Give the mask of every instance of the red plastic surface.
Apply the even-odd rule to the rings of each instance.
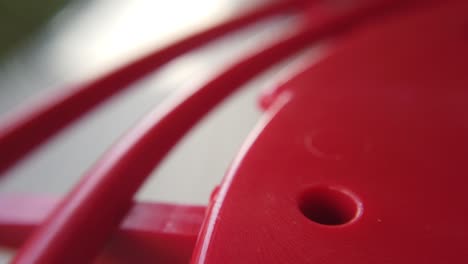
[[[86,263],[99,256],[98,260],[113,263],[151,262],[178,263],[187,261],[194,245],[192,263],[468,263],[467,196],[464,191],[468,167],[464,161],[468,153],[468,99],[467,49],[468,1],[433,1],[357,1],[349,6],[337,6],[333,1],[317,2],[302,10],[303,22],[300,27],[263,50],[245,58],[190,94],[183,94],[152,112],[114,146],[61,202],[44,200],[45,209],[38,206],[42,200],[26,200],[25,211],[18,211],[16,199],[0,200],[0,242],[18,247],[36,225],[37,229],[15,257],[15,263]],[[265,94],[260,102],[266,111],[264,119],[248,140],[219,189],[215,191],[195,247],[195,234],[199,226],[203,208],[162,205],[136,205],[131,199],[144,180],[185,133],[222,100],[265,69],[313,43],[332,36],[333,46],[327,57],[276,89]],[[3,125],[0,135],[0,153],[12,152],[12,157],[2,155],[0,170],[4,170],[66,125],[117,91],[174,57],[227,31],[305,2],[295,1],[271,6],[210,30],[195,37],[197,45],[183,41],[168,48],[171,52],[151,56],[103,78],[90,86],[86,85],[74,91],[92,91],[97,97],[81,92],[41,105]]]
[[[221,186],[215,204],[211,208],[195,251],[193,263],[468,263],[468,197],[466,192],[468,169],[468,68],[468,1],[441,1],[401,11],[395,15],[380,18],[348,34],[327,58],[306,70],[282,86],[267,109],[267,119],[256,136],[236,162]]]

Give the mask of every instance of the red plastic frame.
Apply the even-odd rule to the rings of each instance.
[[[382,35],[377,34],[379,27],[384,32],[394,33],[395,28],[403,32],[416,22],[450,18],[450,14],[460,18],[468,6],[461,1],[449,1],[444,5],[437,1],[355,1],[352,6],[340,7],[325,1],[277,1],[156,52],[92,82],[41,102],[4,122],[0,129],[0,172],[4,172],[26,155],[67,125],[140,78],[150,73],[172,59],[217,37],[263,18],[291,10],[304,16],[301,25],[291,33],[270,46],[241,60],[192,93],[179,95],[150,113],[120,140],[86,174],[70,193],[60,201],[48,199],[0,197],[0,242],[9,246],[22,246],[15,258],[14,263],[84,263],[97,258],[101,262],[119,263],[160,261],[168,263],[187,263],[195,246],[195,251],[192,261],[196,263],[218,263],[222,260],[234,263],[242,259],[243,263],[288,261],[296,263],[308,263],[309,259],[321,259],[320,254],[313,253],[290,255],[283,253],[267,254],[263,252],[284,247],[289,244],[269,240],[265,237],[275,237],[275,231],[268,226],[276,223],[264,213],[274,209],[289,218],[289,205],[282,207],[279,201],[259,209],[260,217],[253,213],[247,216],[238,211],[250,207],[246,197],[253,193],[256,199],[277,199],[288,192],[280,189],[286,186],[283,168],[278,166],[277,175],[270,179],[260,176],[252,178],[250,172],[265,170],[274,166],[261,167],[261,161],[248,166],[251,161],[270,154],[281,133],[289,138],[308,130],[309,121],[300,117],[301,110],[311,114],[319,110],[307,103],[316,97],[323,98],[316,105],[332,100],[322,94],[311,94],[306,87],[309,82],[333,88],[333,78],[327,67],[344,70],[342,65],[356,65],[355,73],[360,69],[371,70],[363,63],[355,63],[359,59],[355,54],[342,63],[339,59],[320,68],[325,74],[319,78],[308,71],[263,97],[262,104],[273,121],[267,123],[269,133],[265,132],[242,154],[211,203],[205,220],[204,208],[188,206],[155,204],[134,204],[133,196],[143,182],[177,142],[208,112],[242,85],[272,65],[318,41],[338,35],[361,24],[365,28],[383,17],[395,17],[395,27],[378,25],[376,31],[369,30],[368,36],[378,42]],[[314,221],[334,225],[359,218],[362,212],[361,197],[339,185],[319,184],[315,181],[299,198],[299,210]],[[347,211],[341,215],[317,218],[308,213],[310,207],[309,199],[322,201]],[[341,159],[339,155],[330,155],[312,144],[313,133],[304,141],[307,151],[326,160],[316,164],[317,169]],[[364,61],[369,60],[374,47],[360,38],[354,45],[350,40],[344,47],[364,46],[370,51],[367,56],[364,50],[357,48]],[[266,231],[251,238],[235,235],[239,225],[252,234],[257,233],[263,220]],[[289,222],[279,221],[277,227],[286,240],[298,234],[287,231]],[[331,145],[326,148],[353,153],[354,144],[351,139],[338,147]],[[281,163],[282,158],[270,164],[292,165],[302,152],[291,145],[290,150],[296,157],[288,163]],[[339,225],[315,233],[327,241],[331,241],[325,233],[344,229]],[[341,256],[332,255],[323,263],[338,263],[348,257],[349,251]],[[380,54],[381,58],[392,71],[398,71],[398,64],[392,64],[391,57]],[[367,82],[350,78],[357,92],[368,87]],[[413,42],[407,47],[414,48],[428,36],[421,34],[421,39],[408,37]],[[258,249],[258,254],[239,248],[260,245],[268,249]],[[348,113],[341,113],[337,118],[351,132],[356,130],[340,118]],[[390,82],[394,75],[377,74],[384,81]],[[406,55],[404,48],[397,46],[388,48]],[[252,191],[250,186],[260,186],[265,185],[261,192]],[[292,223],[307,229],[308,222],[297,223],[293,218]],[[24,204],[23,211],[12,211],[20,203]],[[202,221],[204,225],[195,245],[195,240]],[[420,67],[419,72],[431,72],[432,68]],[[306,244],[311,243],[308,237],[298,239]],[[285,93],[292,85],[296,88],[293,93]],[[434,45],[433,51],[439,51],[443,45]],[[372,90],[364,90],[363,94],[373,95]],[[324,107],[333,116],[335,110]],[[414,60],[409,62],[419,66],[420,61]],[[372,115],[362,112],[362,117],[367,118]],[[360,185],[347,182],[359,190]],[[225,241],[236,241],[232,247]],[[350,94],[358,102],[363,99]],[[380,160],[374,160],[375,164],[385,164]],[[412,142],[407,143],[407,149],[411,150]],[[292,115],[295,123],[288,125]],[[296,174],[307,171],[301,167]],[[382,113],[382,118],[393,118]],[[34,226],[37,230],[29,236]],[[274,140],[268,139],[271,132]],[[341,142],[336,137],[332,142]],[[449,78],[442,74],[438,78]],[[249,220],[254,226],[245,224]],[[446,61],[439,59],[442,66]],[[448,21],[444,26],[452,26]],[[445,34],[435,30],[440,36]],[[452,36],[448,34],[449,44]],[[343,78],[349,77],[342,72]],[[325,251],[331,248],[320,248]]]

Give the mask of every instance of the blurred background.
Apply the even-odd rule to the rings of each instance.
[[[160,48],[186,35],[208,27],[233,15],[262,4],[265,0],[170,0],[84,0],[76,1],[54,0],[24,0],[10,1],[0,0],[0,117],[16,112],[17,108],[25,107],[37,98],[96,77],[155,49]],[[118,96],[79,122],[73,125],[9,172],[10,176],[0,183],[0,193],[44,193],[57,196],[64,195],[87,169],[129,128],[137,122],[143,115],[177,90],[193,88],[200,85],[230,64],[247,54],[261,48],[289,31],[298,20],[292,16],[278,16],[228,36],[205,47],[180,58],[136,84],[134,88]],[[212,189],[218,184],[243,141],[262,114],[256,107],[256,98],[260,90],[273,87],[280,81],[301,67],[304,56],[314,56],[317,50],[311,49],[304,54],[278,65],[248,84],[246,88],[225,103],[194,129],[153,174],[135,199],[196,204],[206,204]],[[0,262],[6,262],[9,254],[5,251]]]

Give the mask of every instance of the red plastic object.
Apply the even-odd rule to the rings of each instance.
[[[204,218],[205,207],[156,203],[135,203],[116,232],[96,260],[94,263],[188,263],[202,222]],[[44,221],[47,216],[59,202],[57,198],[42,196],[0,195],[0,244],[9,247],[20,247],[30,234]],[[88,239],[93,239],[91,234]]]
[[[192,263],[464,263],[468,261],[467,195],[464,190],[468,168],[464,161],[468,153],[468,75],[466,71],[467,49],[468,1],[435,1],[357,1],[351,6],[339,6],[330,2],[317,2],[302,11],[305,19],[301,28],[268,48],[241,61],[193,93],[178,97],[163,108],[152,113],[122,139],[52,211],[16,256],[16,263],[81,263],[91,260],[109,245],[124,216],[131,222],[132,197],[146,177],[172,147],[200,118],[241,85],[271,65],[317,40],[334,37],[332,50],[326,58],[263,96],[261,102],[266,111],[265,118],[251,136],[213,197],[193,251]],[[161,231],[147,236],[144,243],[116,235],[124,246],[112,252],[109,261],[150,262],[152,255],[133,255],[127,252],[148,247],[166,254],[166,263],[174,263],[170,257],[179,254],[177,248],[184,231],[177,233],[173,245]],[[179,249],[185,257],[193,244],[187,243]],[[9,232],[3,225],[0,217],[0,236]],[[145,211],[157,212],[161,207],[152,208],[143,206]],[[193,229],[189,229],[188,240],[193,242]],[[27,222],[36,224],[39,220],[26,217]],[[18,234],[19,240],[24,238],[24,234]],[[13,202],[4,207],[12,208]]]

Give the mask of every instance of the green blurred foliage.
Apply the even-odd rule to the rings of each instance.
[[[42,26],[69,1],[65,0],[0,0],[0,59],[1,59],[10,52],[11,52],[23,42],[33,35]]]

